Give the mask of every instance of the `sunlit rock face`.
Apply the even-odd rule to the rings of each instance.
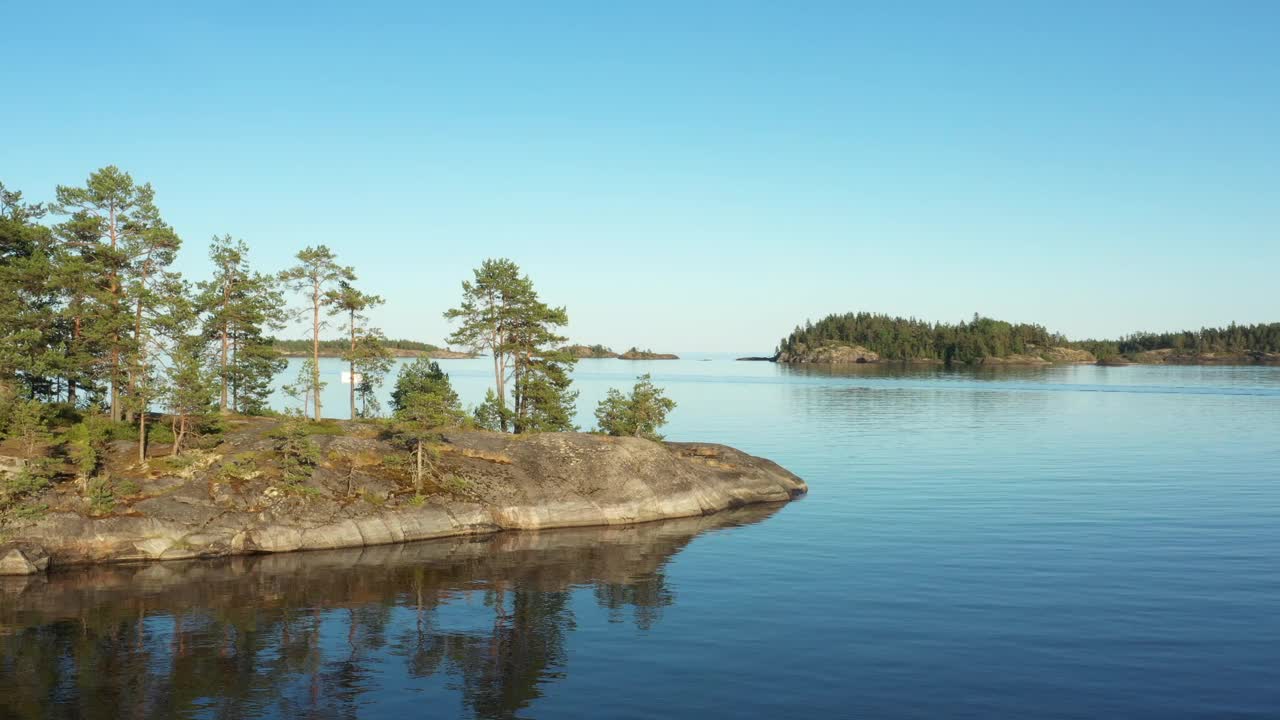
[[[448,433],[439,444],[430,479],[417,488],[402,461],[405,451],[374,428],[358,423],[333,423],[337,431],[313,436],[322,460],[304,481],[283,486],[270,432],[277,420],[250,419],[231,430],[214,449],[193,452],[180,471],[155,460],[147,468],[129,464],[127,450],[114,460],[113,477],[128,479],[140,489],[103,517],[87,513],[70,496],[61,507],[54,498],[45,517],[14,530],[11,537],[43,554],[54,565],[145,560],[165,560],[368,546],[507,530],[631,524],[663,519],[705,515],[745,505],[786,501],[808,491],[804,481],[774,463],[721,445],[658,442],[578,433],[550,433],[521,436],[475,431]]]

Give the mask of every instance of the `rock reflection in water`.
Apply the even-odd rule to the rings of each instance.
[[[385,673],[398,671],[405,683],[430,687],[430,704],[438,712],[471,714],[485,718],[513,717],[571,669],[565,643],[576,622],[570,601],[573,588],[588,587],[614,620],[629,616],[639,628],[649,628],[675,600],[662,575],[665,564],[700,532],[761,521],[778,508],[757,506],[709,516],[622,527],[519,533],[358,549],[84,569],[0,583],[0,717],[349,717],[386,685]]]

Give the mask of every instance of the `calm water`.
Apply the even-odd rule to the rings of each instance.
[[[19,717],[566,717],[1167,718],[1280,717],[1280,368],[1068,367],[977,372],[799,369],[718,359],[669,362],[582,361],[577,372],[584,425],[604,389],[649,370],[679,403],[668,437],[724,442],[777,460],[809,481],[811,495],[787,506],[621,529],[560,531],[364,550],[108,569],[0,584],[0,715]],[[487,381],[484,361],[444,361],[466,401],[478,401]],[[346,411],[334,364],[327,415]]]

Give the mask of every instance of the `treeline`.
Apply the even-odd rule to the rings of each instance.
[[[992,356],[1000,357],[1028,352],[1029,348],[1061,345],[1067,341],[1062,336],[1051,333],[1041,325],[1015,324],[974,315],[972,321],[953,324],[928,322],[916,319],[861,312],[827,316],[816,323],[809,322],[797,328],[779,343],[778,352],[782,355],[796,355],[830,342],[837,342],[863,346],[888,360],[930,359],[951,363],[965,363]]]
[[[1177,332],[1152,333],[1146,332],[1135,333],[1116,340],[1084,340],[1072,344],[1084,349],[1088,349],[1101,359],[1117,356],[1130,356],[1144,352],[1160,350],[1172,350],[1178,353],[1223,353],[1280,352],[1280,323],[1241,325],[1233,323],[1223,328],[1207,328]]]
[[[264,408],[271,377],[284,363],[271,348],[265,332],[284,325],[283,297],[275,277],[250,270],[246,245],[229,237],[215,238],[210,246],[211,278],[193,283],[171,268],[182,241],[160,213],[152,187],[111,166],[92,173],[83,185],[57,186],[53,203],[27,203],[21,192],[0,186],[0,331],[7,340],[0,354],[0,389],[4,394],[81,409],[102,408],[111,421],[136,421],[144,439],[148,412],[161,405],[174,415],[179,436],[212,404],[242,412],[259,412]]]
[[[1168,333],[1137,333],[1114,340],[1088,340],[1072,341],[1037,324],[1016,324],[975,315],[971,321],[951,324],[862,312],[830,315],[815,323],[808,322],[779,342],[778,356],[797,355],[833,342],[862,346],[888,360],[936,360],[948,363],[968,363],[987,357],[1004,357],[1057,347],[1085,350],[1102,359],[1130,356],[1153,350],[1171,350],[1188,353],[1225,353],[1280,352],[1280,323],[1241,325]]]
[[[296,379],[282,387],[297,405],[286,413],[291,418],[270,434],[283,489],[295,492],[320,462],[319,450],[307,437],[323,414],[319,348],[342,358],[355,382],[348,387],[349,418],[382,418],[375,392],[393,367],[391,349],[435,351],[429,343],[387,339],[368,316],[384,299],[357,289],[357,274],[324,245],[298,251],[293,267],[267,274],[251,265],[247,243],[223,235],[209,244],[210,277],[193,283],[171,267],[183,241],[160,213],[153,189],[113,166],[93,172],[83,185],[57,186],[53,203],[28,203],[20,192],[0,185],[0,357],[0,439],[22,452],[21,471],[0,475],[0,524],[33,519],[46,507],[39,501],[53,483],[74,474],[81,500],[91,514],[111,513],[117,492],[132,495],[128,480],[117,483],[109,465],[112,440],[136,441],[138,466],[147,465],[151,443],[165,444],[174,463],[187,446],[218,444],[225,414],[266,414],[274,377],[287,365],[280,349],[308,352]],[[577,393],[570,378],[576,358],[563,347],[567,311],[542,303],[529,278],[510,259],[486,260],[463,285],[462,301],[444,315],[458,324],[448,342],[492,357],[495,383],[480,406],[464,412],[446,374],[425,357],[402,367],[392,395],[391,418],[377,420],[383,433],[401,439],[411,454],[418,493],[433,469],[441,431],[454,426],[520,433],[573,430]],[[654,438],[674,404],[644,376],[629,396],[613,390],[597,411],[598,432]],[[290,319],[307,323],[309,339],[275,340]],[[319,340],[332,321],[343,338]],[[293,310],[286,307],[288,294],[299,302]]]
[[[313,349],[313,341],[309,339],[289,339],[271,338],[271,345],[280,352],[291,355],[306,353],[311,353]],[[440,347],[429,343],[404,339],[383,339],[380,344],[387,349],[422,352],[432,352],[440,350]],[[348,349],[350,341],[343,339],[323,339],[318,342],[322,353],[329,354],[340,353]]]
[[[166,413],[177,455],[186,436],[212,424],[216,414],[264,414],[275,376],[287,365],[280,350],[309,353],[297,378],[283,388],[300,405],[299,414],[321,420],[323,388],[317,346],[344,359],[353,378],[348,397],[350,419],[381,415],[375,392],[392,366],[391,349],[433,351],[437,346],[410,340],[390,340],[370,322],[369,313],[385,300],[357,288],[357,273],[326,246],[307,247],[295,254],[296,264],[279,272],[262,272],[251,263],[247,244],[228,235],[214,238],[209,246],[210,278],[193,283],[172,267],[183,241],[162,216],[153,187],[112,165],[92,172],[82,185],[56,186],[52,203],[28,203],[21,192],[0,185],[0,359],[0,433],[20,414],[38,424],[51,419],[102,415],[107,423],[132,423],[140,460],[145,462],[149,422],[157,412]],[[510,259],[487,260],[463,286],[462,304],[444,316],[459,323],[449,342],[493,357],[495,384],[489,396],[473,413],[476,425],[506,431],[572,430],[576,391],[571,388],[572,355],[563,349],[567,311],[542,303],[529,278]],[[272,336],[291,320],[306,323],[307,339],[281,340]],[[342,339],[319,339],[333,321]],[[299,302],[291,311],[286,305],[289,294]]]

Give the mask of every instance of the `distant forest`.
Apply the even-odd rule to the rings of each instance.
[[[439,350],[438,346],[431,344],[417,341],[402,339],[388,339],[380,341],[383,347],[394,350],[404,350],[428,352]],[[272,338],[272,344],[278,351],[288,354],[299,353],[312,351],[312,339],[301,339],[291,340]],[[321,352],[340,352],[348,350],[351,342],[347,339],[319,340],[319,347]]]
[[[1280,352],[1280,323],[1271,323],[1251,325],[1238,325],[1234,323],[1224,328],[1204,328],[1193,331],[1154,333],[1142,332],[1129,335],[1116,340],[1085,340],[1072,343],[1072,347],[1088,350],[1101,359],[1109,357],[1131,355],[1148,351],[1170,349],[1180,352],[1209,353]]]
[[[1172,333],[1138,333],[1115,340],[1087,340],[1074,342],[1037,324],[1016,324],[975,315],[971,321],[952,324],[861,312],[830,315],[818,321],[799,326],[778,344],[778,353],[798,353],[832,342],[860,345],[888,360],[932,359],[950,363],[972,362],[987,357],[1005,357],[1051,347],[1065,347],[1090,351],[1100,359],[1162,349],[1190,352],[1280,352],[1280,323],[1230,326]]]

